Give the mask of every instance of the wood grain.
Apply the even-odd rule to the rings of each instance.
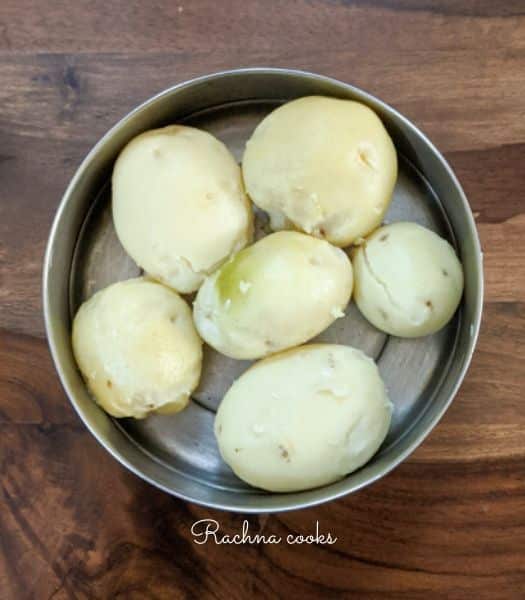
[[[525,222],[523,153],[525,148],[525,8],[522,1],[316,0],[138,2],[4,0],[0,5],[0,526],[0,595],[1,599],[64,598],[329,598],[522,599],[525,586],[525,414],[523,410],[525,345]],[[476,216],[485,256],[486,302],[479,346],[462,389],[440,425],[410,458],[386,478],[359,493],[315,509],[248,519],[253,532],[310,534],[316,523],[339,538],[335,545],[198,546],[193,541],[189,528],[196,519],[217,518],[226,534],[239,532],[244,516],[213,511],[170,498],[123,470],[84,429],[64,395],[47,352],[41,313],[41,263],[49,228],[63,190],[83,156],[104,132],[134,106],[161,89],[198,74],[250,64],[304,68],[352,82],[389,102],[420,126],[445,153],[463,185]]]

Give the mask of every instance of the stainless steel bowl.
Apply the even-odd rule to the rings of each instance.
[[[179,84],[150,99],[119,122],[97,144],[79,167],[64,195],[52,227],[45,258],[43,287],[45,323],[50,347],[59,376],[73,406],[89,430],[116,459],[145,480],[170,493],[190,501],[217,508],[245,512],[268,512],[301,508],[337,498],[357,490],[383,476],[406,458],[435,426],[456,394],[470,361],[477,338],[481,318],[483,279],[480,245],[470,208],[456,177],[440,153],[417,128],[395,110],[361,90],[329,78],[299,71],[259,68],[222,72]],[[242,483],[220,459],[212,431],[213,414],[225,390],[248,363],[230,360],[206,349],[202,382],[187,410],[175,416],[154,416],[142,421],[109,418],[90,398],[74,362],[70,339],[71,318],[82,301],[104,286],[140,273],[115,237],[110,210],[110,176],[115,157],[130,139],[147,129],[178,121],[207,129],[225,142],[239,160],[245,142],[258,122],[279,103],[304,95],[325,95],[362,101],[378,113],[392,136],[399,155],[400,173],[387,221],[414,220],[449,238],[458,251],[465,269],[465,295],[455,319],[439,334],[411,341],[387,336],[370,326],[352,305],[346,318],[339,320],[318,338],[359,347],[376,359],[395,407],[391,429],[380,451],[362,469],[331,485],[300,493],[278,494],[261,492]]]

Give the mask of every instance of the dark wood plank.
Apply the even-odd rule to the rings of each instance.
[[[491,598],[518,598],[525,579],[525,416],[522,410],[522,367],[525,356],[524,304],[493,303],[487,306],[485,322],[474,363],[460,393],[440,425],[406,463],[382,481],[360,493],[324,507],[282,515],[249,519],[252,531],[285,536],[290,532],[309,534],[318,519],[323,530],[339,537],[336,546],[280,546],[237,547],[194,544],[189,527],[199,518],[219,519],[223,533],[238,533],[243,518],[186,504],[151,488],[123,470],[82,428],[55,379],[44,342],[27,336],[2,333],[0,362],[11,375],[0,387],[0,398],[8,397],[0,421],[0,449],[4,511],[0,513],[7,587],[15,598],[37,588],[44,598],[58,589],[67,597],[175,598],[192,596],[197,590],[206,597],[244,598],[249,593],[271,598],[286,589],[308,598],[352,592],[359,598],[395,598],[401,591],[410,597]]]
[[[313,598],[351,591],[358,597],[395,597],[401,590],[410,597],[492,598],[519,598],[522,591],[525,493],[523,458],[425,464],[407,462],[387,478],[359,494],[327,506],[265,518],[249,517],[252,531],[284,537],[289,533],[310,534],[319,520],[322,531],[330,531],[339,538],[335,546],[223,546],[194,544],[189,529],[192,522],[205,518],[219,520],[223,533],[239,533],[242,517],[185,504],[154,489],[121,469],[81,427],[70,426],[1,426],[4,455],[2,490],[4,510],[0,513],[7,570],[6,589],[13,597],[27,597],[27,590],[46,598],[59,589],[79,597],[121,597],[148,598],[191,597],[244,598],[248,595],[275,597],[280,593]]]
[[[523,2],[480,0],[314,0],[137,2],[3,0],[0,6],[0,400],[0,598],[198,598],[295,597],[522,599],[525,586],[525,415],[523,411],[525,336],[525,222],[523,153],[525,146],[525,11]],[[193,520],[217,518],[224,533],[238,533],[244,516],[222,513],[184,503],[152,488],[121,468],[84,429],[63,394],[47,350],[41,314],[41,262],[51,221],[63,190],[83,156],[109,127],[145,98],[177,82],[199,74],[246,65],[266,65],[301,68],[324,73],[358,85],[389,102],[419,125],[445,154],[458,174],[475,212],[485,254],[486,304],[480,342],[470,371],[453,405],[423,445],[395,472],[362,492],[322,507],[274,516],[249,517],[251,531],[267,534],[311,533],[316,520],[340,539],[333,545],[196,546],[189,531]]]
[[[515,441],[525,439],[525,412],[520,411],[523,395],[523,366],[525,359],[525,303],[503,303],[490,303],[485,306],[483,323],[477,349],[472,364],[458,396],[447,413],[443,422],[416,454],[430,460],[435,453],[450,460],[472,460],[485,454],[488,446],[494,449],[497,443],[501,443],[498,453],[510,458],[519,453],[525,453],[525,444],[505,444],[502,438],[506,431],[515,433]],[[6,330],[0,330],[0,364],[2,376],[0,380],[0,423],[21,425],[28,424],[41,425],[47,423],[53,425],[74,424],[78,421],[65,397],[54,370],[46,342],[42,339],[29,335],[12,333]],[[460,453],[458,447],[448,449],[448,440],[444,437],[442,446],[437,445],[440,429],[451,427],[466,428],[472,426],[471,435],[482,437],[479,447],[467,443]],[[494,405],[497,396],[497,411]],[[458,446],[462,438],[459,434]],[[494,436],[497,431],[499,440]]]
[[[130,58],[100,57],[94,67],[91,58],[77,56],[72,67],[71,57],[53,56],[35,58],[24,56],[0,60],[0,79],[9,82],[3,89],[5,100],[0,118],[0,176],[2,180],[0,191],[0,293],[4,309],[0,316],[0,327],[10,327],[25,333],[43,335],[40,286],[33,284],[39,280],[47,232],[62,194],[77,165],[102,134],[124,114],[148,95],[182,78],[180,74],[174,79],[169,63],[173,61],[166,55]],[[524,145],[518,144],[446,153],[464,186],[479,223],[484,247],[487,282],[487,299],[517,301],[525,296],[525,243],[521,234],[523,227],[522,189],[525,182],[525,173],[521,165]],[[471,118],[466,104],[463,111],[444,120],[458,133],[466,129]],[[128,74],[133,67],[139,72],[141,82],[147,81],[150,73],[161,73],[146,91]],[[426,103],[422,101],[406,112],[408,116],[422,122]],[[432,138],[439,137],[442,126],[437,121],[425,124]],[[518,117],[521,104],[518,98],[511,114]],[[458,139],[453,144],[468,147],[471,141]],[[505,132],[505,123],[498,121],[497,126]],[[114,87],[105,85],[108,80],[114,82]]]
[[[366,60],[361,49],[364,41],[352,37],[350,31],[340,31],[340,45],[325,45],[316,51],[308,46],[312,34],[304,35],[306,44],[294,49],[277,45],[263,52],[259,46],[241,49],[232,46],[219,53],[212,47],[202,46],[189,54],[164,52],[149,53],[129,52],[122,54],[105,53],[16,55],[0,53],[0,77],[9,83],[0,90],[1,107],[0,124],[4,132],[62,140],[92,139],[139,102],[179,81],[201,74],[242,65],[269,65],[313,70],[351,82],[384,99],[417,123],[444,152],[492,148],[507,144],[520,144],[524,136],[523,110],[520,93],[525,81],[522,66],[525,48],[511,37],[515,22],[511,20],[505,32],[510,44],[503,48],[486,35],[485,44],[494,44],[488,54],[470,46],[434,49],[416,49],[410,44],[395,55],[391,46],[367,46]],[[389,32],[382,31],[377,34],[378,39],[388,39]],[[477,27],[468,22],[464,27]]]
[[[258,48],[261,53],[276,48],[288,48],[304,53],[317,52],[344,40],[346,46],[354,44],[368,51],[388,48],[395,52],[406,49],[438,49],[468,45],[485,52],[486,23],[491,26],[492,47],[507,46],[510,42],[507,31],[511,31],[513,39],[519,39],[519,30],[512,28],[511,21],[525,15],[522,3],[518,0],[494,3],[490,0],[436,1],[398,0],[272,0],[263,3],[256,0],[230,0],[226,3],[214,4],[206,0],[167,2],[156,0],[149,2],[118,0],[112,2],[79,0],[73,11],[66,1],[42,2],[35,0],[4,0],[2,4],[0,48],[27,53],[47,51],[96,52],[126,52],[133,50],[146,53],[167,50],[171,52],[191,53],[212,49],[219,55],[233,48],[242,50]],[[447,27],[441,27],[443,19],[447,19]],[[330,39],[330,44],[318,42]]]

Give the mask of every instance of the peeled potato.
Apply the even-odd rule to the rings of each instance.
[[[355,288],[354,299],[361,313],[378,329],[399,337],[416,337],[431,334],[442,328],[454,315],[463,294],[463,273],[461,265],[451,245],[435,233],[416,223],[399,222],[382,227],[375,232],[354,252],[353,261],[355,277]]]
[[[113,193],[113,216],[117,235],[128,254],[152,277],[182,293],[195,291],[207,275],[234,253],[252,240],[252,212],[243,187],[240,169],[226,146],[207,132],[184,126],[174,125],[144,133],[133,139],[122,151],[115,165],[112,179]]]
[[[194,319],[201,337],[218,351],[233,358],[244,359],[258,358],[307,341],[329,326],[336,318],[341,317],[351,295],[353,280],[351,263],[344,252],[324,241],[296,232],[279,232],[270,235],[241,251],[204,282],[198,293],[194,306]]]
[[[275,110],[261,122],[246,145],[242,165],[247,192],[256,205],[268,212],[274,229],[298,229],[342,247],[369,233],[380,224],[389,205],[397,176],[397,158],[394,146],[379,117],[365,105],[353,101],[314,96],[301,98],[285,104]]]
[[[284,492],[298,491],[325,485],[343,477],[366,463],[376,452],[387,434],[391,419],[391,406],[378,370],[373,360],[357,349],[340,345],[304,345],[270,357],[255,364],[232,385],[219,406],[215,421],[215,433],[221,455],[237,476],[252,485],[269,491]]]
[[[113,284],[100,291],[80,306],[73,323],[72,342],[76,360],[90,390],[101,407],[112,416],[141,418],[152,412],[166,413],[180,411],[187,405],[190,394],[198,384],[201,371],[202,343],[194,328],[190,307],[177,293],[155,282],[139,278]]]

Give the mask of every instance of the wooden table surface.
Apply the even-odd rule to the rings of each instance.
[[[521,599],[525,597],[525,406],[524,402],[525,312],[525,6],[524,1],[338,0],[207,1],[148,2],[1,0],[0,17],[0,599],[37,598],[359,598]],[[238,66],[282,66],[312,70],[358,85],[393,105],[424,130],[449,159],[465,189],[477,220],[485,257],[486,294],[482,332],[472,365],[458,396],[437,429],[401,467],[368,489],[318,508],[270,516],[248,517],[251,531],[267,534],[311,533],[318,519],[321,529],[339,537],[335,545],[195,545],[189,529],[196,519],[217,518],[224,533],[238,533],[244,517],[190,505],[154,489],[120,467],[84,429],[61,389],[46,346],[41,303],[41,264],[50,224],[63,191],[80,160],[103,133],[134,106],[160,90],[192,76]]]

